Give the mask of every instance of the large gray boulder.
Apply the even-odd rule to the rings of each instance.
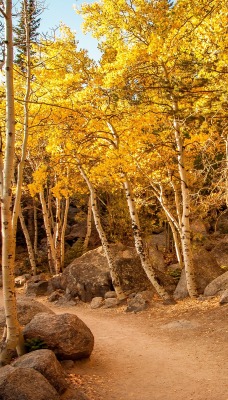
[[[28,299],[24,297],[18,297],[17,301],[17,305],[18,319],[21,326],[24,326],[29,323],[34,316],[39,313],[45,312],[46,313],[54,314],[54,312],[46,306],[40,303],[33,299]],[[0,334],[1,334],[5,325],[5,314],[4,307],[0,307]]]
[[[197,287],[199,295],[203,293],[206,286],[212,281],[224,272],[218,265],[216,260],[211,253],[206,250],[202,248],[195,253],[193,259],[194,259],[195,273]],[[188,293],[186,284],[186,280],[185,271],[183,270],[179,281],[174,294],[174,299],[182,299],[188,297]]]
[[[204,291],[204,295],[207,296],[211,296],[220,295],[228,289],[228,271],[227,271],[215,279],[207,285]]]
[[[61,276],[54,277],[50,282],[52,290],[61,289],[67,291],[67,294],[73,297],[78,297],[85,302],[90,302],[95,297],[104,297],[105,293],[113,289],[108,265],[102,246],[86,253],[82,256],[76,259],[66,268]],[[119,244],[109,246],[115,262],[115,268],[120,280],[122,288],[126,293],[137,292],[142,291],[146,289],[151,288],[151,284],[142,268],[140,259],[134,247],[130,247]],[[163,279],[167,279],[163,273],[156,268],[156,264],[154,260],[154,265],[159,281],[163,284]],[[163,269],[163,261],[160,262],[159,269]],[[155,256],[158,257],[158,251]]]
[[[56,390],[60,394],[65,392],[67,388],[66,375],[60,363],[57,359],[55,355],[51,350],[45,349],[41,349],[39,350],[33,351],[20,357],[14,361],[11,365],[15,367],[26,368],[32,368],[41,373],[49,382]]]
[[[60,400],[60,396],[55,389],[41,373],[32,368],[15,368],[11,366],[8,366],[1,368],[0,381],[0,399],[3,400]]]
[[[67,314],[55,315],[45,313],[41,313],[36,315],[24,329],[23,333],[25,340],[30,339],[37,338],[41,340],[46,344],[48,349],[52,350],[55,354],[57,358],[61,360],[68,359],[74,360],[82,358],[89,357],[93,349],[94,343],[94,338],[92,333],[85,323],[75,315],[66,313]]]

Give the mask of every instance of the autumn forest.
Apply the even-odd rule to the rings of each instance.
[[[82,244],[82,253],[87,250],[92,221],[96,228],[107,259],[114,288],[119,299],[124,299],[125,295],[121,287],[110,248],[110,243],[124,242],[134,244],[141,261],[142,267],[160,297],[167,300],[171,296],[158,281],[148,255],[146,241],[152,232],[168,226],[172,237],[173,251],[180,267],[185,269],[188,293],[193,299],[198,295],[194,277],[191,221],[203,220],[211,233],[214,229],[212,215],[219,215],[228,207],[227,54],[227,2],[223,0],[178,0],[173,3],[167,0],[102,0],[83,5],[75,11],[83,17],[85,31],[91,32],[97,40],[101,55],[99,62],[90,59],[86,50],[79,48],[75,34],[64,24],[51,35],[41,36],[37,34],[43,5],[40,1],[22,0],[16,25],[12,24],[12,1],[0,1],[2,68],[0,84],[0,126],[1,136],[0,169],[3,285],[5,296],[5,307],[9,314],[7,344],[1,355],[2,361],[9,358],[10,349],[20,346],[20,329],[14,323],[17,317],[13,305],[15,296],[14,271],[16,236],[19,222],[25,236],[32,273],[36,274],[37,249],[40,245],[37,224],[31,239],[26,224],[27,207],[33,208],[35,222],[37,209],[42,210],[44,230],[46,235],[49,271],[55,276],[64,269],[65,249],[64,241],[69,206],[73,203],[88,213],[87,236]]]

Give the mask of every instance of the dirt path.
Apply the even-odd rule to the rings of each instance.
[[[227,308],[217,307],[217,304],[210,304],[202,310],[202,302],[195,310],[192,302],[187,303],[189,304],[173,306],[168,309],[164,306],[137,314],[127,314],[121,310],[92,310],[85,306],[66,308],[52,307],[57,313],[68,312],[75,313],[90,327],[95,337],[95,348],[90,360],[77,362],[75,367],[71,372],[86,378],[84,382],[87,391],[86,379],[89,383],[90,396],[97,400],[167,400],[228,400],[227,361],[228,350],[227,341],[227,329],[225,333],[225,317],[227,313]]]
[[[91,310],[88,305],[61,307],[54,305],[43,298],[38,300],[49,306],[57,313],[71,312],[77,315],[89,326],[95,337],[95,347],[90,359],[76,362],[74,367],[69,372],[72,380],[93,400],[228,400],[227,374],[228,370],[227,365],[228,345],[227,306],[220,307],[217,300],[211,300],[207,302],[193,302],[189,300],[173,306],[164,306],[159,304],[146,311],[137,314],[125,313],[123,309]]]

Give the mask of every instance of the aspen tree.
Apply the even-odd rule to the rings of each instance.
[[[89,179],[87,175],[85,170],[79,160],[77,161],[78,168],[90,191],[91,202],[91,206],[93,214],[95,225],[101,241],[102,245],[108,264],[112,281],[113,286],[116,292],[118,299],[122,300],[126,297],[121,287],[120,279],[116,271],[114,258],[110,250],[110,247],[104,230],[101,223],[97,204],[97,200],[96,191],[92,183]]]
[[[22,336],[17,316],[17,312],[16,297],[14,279],[14,265],[15,243],[13,230],[12,211],[12,194],[14,167],[15,147],[15,117],[14,94],[13,54],[12,0],[6,0],[4,3],[4,9],[1,5],[0,11],[5,19],[5,39],[6,57],[5,64],[6,86],[6,124],[5,147],[5,153],[2,176],[1,187],[1,212],[2,234],[2,262],[3,288],[4,304],[6,319],[6,335],[2,347],[0,355],[0,361],[1,365],[9,363],[16,348],[19,355],[23,354],[24,350]]]

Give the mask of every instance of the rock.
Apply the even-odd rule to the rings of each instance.
[[[97,248],[99,249],[92,250],[86,253],[80,257],[74,260],[64,271],[62,275],[62,287],[70,293],[72,297],[79,297],[82,301],[86,302],[90,302],[93,297],[103,297],[105,293],[111,288],[111,280],[105,256],[102,252],[101,248]]]
[[[135,295],[134,297],[138,298],[142,298],[143,299],[147,302],[149,303],[149,302],[153,300],[153,298],[154,292],[150,290],[147,290],[143,291]]]
[[[49,286],[48,281],[42,281],[36,282],[28,281],[26,284],[26,292],[25,290],[26,296],[35,296],[33,297],[39,296],[43,296],[47,294],[48,294],[48,288]]]
[[[172,298],[167,298],[169,299],[164,299],[162,303],[164,305],[173,305],[177,304],[175,300]]]
[[[84,239],[86,236],[87,227],[86,222],[86,217],[85,215],[85,220],[81,222],[74,223],[75,224],[70,226],[70,231],[65,237],[66,242],[68,242],[72,243],[76,242],[79,238]],[[75,222],[75,220],[73,221]]]
[[[15,287],[23,287],[25,284],[27,280],[25,276],[23,275],[16,277],[15,280]]]
[[[228,271],[219,276],[215,279],[205,288],[204,293],[205,296],[213,296],[222,294],[227,288],[228,290]]]
[[[119,300],[116,298],[108,298],[104,300],[104,306],[102,307],[107,308],[113,308],[119,305]]]
[[[41,373],[57,391],[60,394],[64,393],[67,388],[67,383],[65,379],[66,375],[61,365],[52,351],[47,349],[41,349],[39,350],[33,351],[20,357],[15,361],[11,365],[15,367],[26,368],[32,368]]]
[[[47,380],[42,374],[32,368],[16,368],[9,366],[1,368],[0,383],[0,396],[1,400],[60,400],[60,397],[57,392],[54,388]]]
[[[33,299],[21,298],[19,297],[17,300],[18,319],[21,326],[24,326],[29,323],[36,314],[45,312],[46,313],[54,314],[54,312],[46,306],[40,303]],[[0,307],[0,328],[2,328],[2,332],[5,325],[5,312],[3,307]]]
[[[1,288],[3,284],[2,279],[2,275],[0,275],[0,288]]]
[[[95,309],[100,308],[103,304],[104,301],[102,297],[94,297],[92,300],[90,305],[91,309]]]
[[[216,259],[217,263],[220,267],[227,267],[228,270],[228,242],[221,242],[214,246],[211,252],[212,256]]]
[[[72,299],[71,297],[64,295],[66,296],[61,296],[57,301],[56,303],[58,306],[71,307],[75,306],[77,303],[78,299],[74,298]]]
[[[226,304],[228,303],[228,289],[226,289],[223,293],[220,299],[220,302],[219,302],[221,305]]]
[[[202,294],[207,285],[216,278],[223,273],[222,269],[218,265],[215,259],[211,253],[202,248],[201,248],[199,252],[195,253],[193,258],[194,262],[196,282],[199,295]],[[174,293],[174,299],[182,299],[188,297],[188,293],[187,289],[186,282],[185,270],[182,270],[181,276]]]
[[[182,299],[188,297],[188,292],[186,284],[186,281],[185,270],[182,270],[181,275],[176,288],[173,295],[174,299]]]
[[[160,250],[158,250],[157,246],[151,244],[149,248],[149,256],[152,263],[152,265],[156,266],[156,269],[159,271],[165,271],[165,264],[164,253]]]
[[[218,217],[216,225],[216,231],[222,234],[227,234],[228,232],[228,210],[227,210],[224,212]]]
[[[63,291],[59,291],[57,290],[51,294],[48,298],[49,303],[50,302],[54,302],[58,300],[62,297],[64,292]]]
[[[44,341],[48,348],[54,352],[59,360],[69,359],[74,360],[82,358],[89,357],[93,349],[94,343],[94,338],[92,333],[85,323],[75,315],[66,313],[67,314],[55,315],[44,313],[40,313],[33,318],[29,324],[25,327],[23,332],[25,340],[27,339],[38,338]]]
[[[117,298],[117,296],[115,292],[116,291],[109,291],[107,292],[106,292],[104,297],[105,299],[110,298]]]
[[[145,310],[148,306],[148,301],[139,293],[133,298],[128,299],[128,304],[126,310],[126,312],[139,312]]]
[[[102,247],[89,251],[80,257],[74,260],[64,271],[61,277],[61,283],[60,285],[65,291],[67,288],[73,298],[78,296],[83,302],[91,302],[92,298],[97,297],[104,297],[106,292],[113,291],[109,268]],[[125,246],[120,244],[110,245],[110,249],[115,261],[115,269],[119,277],[123,291],[127,293],[134,291],[138,292],[146,289],[151,288],[151,284],[141,266],[140,259],[134,247]],[[157,270],[158,274],[159,280],[163,280],[166,275]]]
[[[207,229],[205,223],[200,219],[199,218],[192,220],[190,223],[190,228],[192,233],[195,234],[202,234],[200,235],[205,236],[207,233]]]
[[[57,274],[59,275],[55,275],[49,279],[49,288],[48,290],[50,293],[54,291],[60,290],[64,290],[64,288],[62,284],[62,274]]]

